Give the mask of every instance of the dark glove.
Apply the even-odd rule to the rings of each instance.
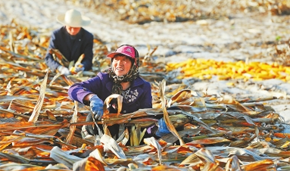
[[[96,95],[95,95],[91,97],[90,102],[90,108],[92,112],[94,115],[95,120],[100,120],[102,118],[103,114],[103,101]]]
[[[167,126],[163,118],[162,118],[158,120],[158,129],[155,134],[157,136],[162,137],[162,136],[167,134],[171,132],[169,131]]]

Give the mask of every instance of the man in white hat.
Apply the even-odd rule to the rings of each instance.
[[[90,19],[84,16],[78,11],[74,9],[70,9],[64,14],[58,16],[57,20],[64,25],[60,29],[54,30],[51,36],[48,50],[46,54],[45,60],[50,69],[54,71],[57,70],[62,74],[67,75],[72,74],[68,67],[71,61],[77,62],[81,55],[84,55],[80,62],[74,69],[74,73],[86,70],[90,70],[92,66],[93,50],[93,40],[94,36],[89,32],[81,27],[90,25]],[[50,49],[57,49],[66,59],[60,59],[55,57]]]

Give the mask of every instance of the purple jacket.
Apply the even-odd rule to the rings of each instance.
[[[105,73],[97,73],[99,74],[95,77],[83,82],[77,83],[71,86],[68,91],[68,94],[71,99],[83,103],[83,100],[85,96],[91,93],[95,94],[101,99],[104,101],[108,96],[112,94],[112,90],[113,82],[109,77],[109,74]],[[124,96],[123,97],[123,105],[121,113],[126,114],[124,113],[129,113],[139,110],[137,109],[148,108],[152,108],[152,102],[151,87],[150,83],[144,80],[140,77],[137,77],[133,82],[130,87],[129,93]]]
[[[84,52],[85,56],[82,62],[85,68],[85,70],[90,70],[92,66],[93,52],[93,40],[94,36],[89,32],[85,29],[81,28],[80,32],[76,35],[75,39],[71,39],[70,35],[67,32],[65,26],[62,27],[54,31],[53,32],[50,38],[50,41],[49,45],[48,50],[52,48],[54,49],[58,49],[65,57],[68,61],[72,61],[76,62],[80,56]],[[52,55],[47,52],[49,51],[47,51],[45,59],[45,61],[47,65],[50,69],[54,71],[60,64],[56,61],[53,59]]]

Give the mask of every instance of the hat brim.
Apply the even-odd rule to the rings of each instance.
[[[130,56],[127,55],[129,54],[118,52],[111,52],[113,53],[109,53],[107,56],[107,57],[112,58],[116,55],[119,54],[124,55],[130,58],[134,58]]]
[[[65,22],[64,17],[65,19],[65,14],[62,14],[57,17],[57,21],[67,26],[74,27],[81,27],[88,26],[91,22],[91,21],[88,17],[84,16],[82,16],[82,22],[80,23],[74,24],[76,23],[69,23]]]

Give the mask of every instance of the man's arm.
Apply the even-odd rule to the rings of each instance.
[[[81,62],[83,65],[85,69],[86,70],[90,70],[92,67],[93,51],[93,35],[89,33],[88,33],[87,37],[87,41],[85,42],[84,51],[84,56],[85,54],[83,61]]]
[[[57,69],[60,65],[57,61],[55,61],[52,55],[52,54],[49,53],[50,49],[56,49],[55,44],[55,42],[56,38],[54,33],[53,33],[50,38],[49,46],[46,53],[45,60],[47,66],[53,71]]]

